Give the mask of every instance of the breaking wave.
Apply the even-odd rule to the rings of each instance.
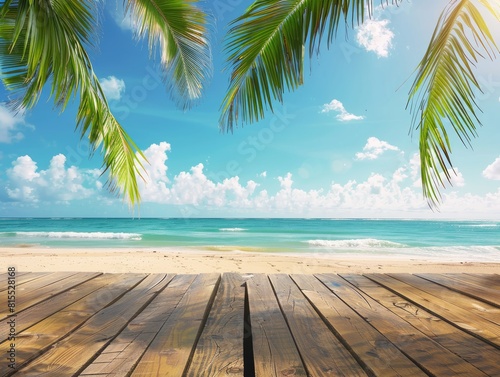
[[[305,241],[311,246],[331,248],[364,248],[362,249],[371,248],[378,248],[382,247],[387,248],[401,248],[406,247],[406,245],[399,243],[383,240],[369,238],[367,239],[359,239],[337,240],[323,240],[319,239],[315,240],[311,240]]]
[[[117,233],[113,232],[15,232],[16,236],[25,237],[51,238],[66,239],[119,239],[138,240],[142,240],[141,234],[135,233],[127,233],[121,232]]]

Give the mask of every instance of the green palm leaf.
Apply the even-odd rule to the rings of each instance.
[[[94,39],[93,32],[96,28],[94,1],[77,0],[27,0],[23,1],[12,1],[8,9],[3,8],[3,17],[0,23],[0,46],[2,79],[5,85],[17,95],[11,104],[15,109],[28,108],[35,106],[45,85],[50,85],[52,95],[57,106],[64,110],[72,96],[79,96],[80,102],[77,114],[77,125],[83,138],[86,134],[94,150],[103,145],[104,165],[109,172],[108,186],[113,192],[118,186],[127,197],[131,204],[137,203],[140,198],[136,178],[142,166],[135,152],[141,153],[112,115],[98,81],[93,72],[91,63],[84,47],[92,44]]]
[[[307,43],[310,56],[319,49],[324,35],[326,34],[328,45],[332,42],[339,26],[343,23],[346,25],[363,22],[367,7],[370,12],[373,5],[371,0],[327,0],[323,1],[311,0],[256,0],[243,15],[232,22],[233,26],[228,33],[226,49],[228,54],[228,60],[232,66],[231,81],[222,105],[222,114],[220,120],[220,129],[232,131],[239,121],[243,123],[257,121],[263,117],[266,109],[273,110],[272,103],[275,99],[282,102],[285,90],[293,90],[302,84],[305,49]],[[393,0],[392,3],[398,3],[398,0]]]
[[[479,59],[487,56],[493,58],[498,49],[483,17],[472,0],[451,1],[443,12],[436,27],[427,51],[419,65],[417,75],[410,92],[409,98],[414,114],[413,126],[420,129],[420,148],[421,172],[423,192],[431,207],[435,207],[441,199],[439,187],[444,185],[444,179],[451,183],[453,169],[450,156],[451,146],[446,128],[451,126],[465,145],[470,145],[471,138],[476,136],[476,124],[481,124],[476,113],[480,110],[475,101],[475,91],[480,90],[480,86],[474,74],[473,67]],[[499,21],[499,14],[490,1],[480,0],[481,4]]]
[[[109,177],[107,184],[111,191],[120,190],[132,205],[140,201],[137,179],[143,170],[141,162],[145,157],[117,121],[112,114],[86,51],[95,41],[97,2],[90,0],[8,0],[0,6],[0,62],[1,78],[7,88],[15,93],[11,105],[16,109],[29,109],[36,105],[45,86],[50,86],[50,93],[58,107],[64,110],[71,98],[76,97],[80,99],[76,122],[82,137],[88,137],[94,151],[102,145],[103,163]],[[204,37],[205,29],[205,18],[203,13],[192,4],[193,0],[128,0],[126,5],[138,22],[138,37],[148,35],[150,51],[159,50],[166,77],[172,77],[171,87],[175,88],[181,98],[190,100],[201,96],[202,82],[210,70],[210,56],[207,41]]]
[[[170,83],[169,87],[178,93],[177,97],[182,101],[200,98],[204,79],[211,73],[211,58],[206,35],[206,15],[192,4],[196,1],[190,0],[124,0],[126,12],[130,11],[133,18],[136,22],[136,32],[139,39],[147,36],[150,53],[153,54],[158,47],[160,51],[162,67],[165,73],[165,82]]]

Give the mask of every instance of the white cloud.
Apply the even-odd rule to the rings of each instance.
[[[367,19],[357,30],[356,38],[358,43],[368,51],[372,51],[376,53],[378,57],[387,57],[392,46],[392,40],[394,37],[394,33],[390,30],[389,25],[390,21],[386,19],[379,20],[375,19]]]
[[[448,169],[448,172],[450,176],[450,182],[451,186],[456,187],[461,187],[465,186],[465,180],[462,174],[457,167],[452,169]],[[442,171],[440,175],[441,175],[443,182],[448,182],[447,178],[443,172]]]
[[[34,127],[26,123],[23,112],[22,111],[17,114],[12,113],[5,105],[4,103],[0,103],[0,143],[10,143],[21,140],[24,136],[20,129],[23,127],[35,128]]]
[[[421,168],[420,154],[415,152],[409,162],[411,171],[410,173],[413,180],[417,180],[420,176],[420,166]]]
[[[385,141],[382,141],[375,137],[369,137],[366,144],[363,148],[363,152],[359,152],[355,155],[357,160],[366,160],[364,159],[372,160],[376,159],[382,155],[385,151],[390,150],[395,151],[399,151],[398,147],[392,145]]]
[[[420,188],[422,183],[421,178],[421,167],[420,154],[415,152],[409,162],[410,168],[410,175],[413,181],[413,187]],[[447,183],[454,187],[461,187],[465,186],[465,179],[461,173],[458,168],[449,168],[448,172],[450,176],[450,183],[442,170],[439,175],[445,186]]]
[[[341,121],[344,121],[361,120],[365,118],[362,116],[355,115],[348,112],[346,110],[344,106],[341,102],[336,99],[333,99],[330,103],[326,104],[324,104],[321,113],[327,113],[333,111],[337,112],[336,118]]]
[[[125,8],[122,2],[117,2],[114,13],[112,11],[112,16],[116,23],[122,30],[131,31],[136,31],[136,24],[134,20],[129,12],[125,14]]]
[[[170,192],[170,196],[164,198],[166,202],[172,204],[190,205],[212,207],[228,207],[247,208],[251,207],[251,202],[249,198],[253,193],[257,185],[254,181],[248,181],[245,186],[240,184],[238,175],[225,180],[221,183],[216,183],[210,180],[203,172],[204,167],[201,163],[191,168],[189,172],[182,172],[174,177],[173,183]]]
[[[264,171],[258,175],[261,177],[266,178],[267,176],[267,171]]]
[[[121,96],[125,89],[125,84],[123,80],[119,79],[114,76],[108,76],[107,78],[103,78],[99,80],[100,83],[105,95],[106,95],[107,99],[112,100],[120,100]]]
[[[277,178],[280,187],[272,192],[259,188],[258,184],[251,180],[243,183],[237,175],[215,183],[204,174],[204,165],[200,163],[172,177],[168,177],[167,154],[171,149],[170,143],[163,142],[149,146],[144,152],[150,164],[146,165],[145,182],[139,182],[143,203],[153,203],[157,205],[173,205],[188,216],[192,207],[197,215],[226,214],[260,216],[333,217],[410,217],[419,218],[440,217],[483,218],[500,213],[500,189],[482,196],[454,191],[442,190],[443,200],[439,213],[431,212],[422,196],[421,189],[412,185],[414,181],[419,179],[419,163],[418,154],[414,154],[408,162],[389,174],[372,173],[364,179],[344,182],[334,182],[323,188],[304,190],[297,186],[290,172]],[[101,200],[103,205],[116,203],[116,200],[104,200],[106,193],[99,180],[100,170],[81,170],[73,166],[67,168],[65,155],[60,154],[53,157],[47,170],[40,170],[30,156],[22,156],[16,159],[6,173],[6,194],[11,200],[26,203],[56,203],[74,201],[92,196],[92,200]],[[370,151],[392,149],[374,137],[368,144]],[[455,187],[464,186],[465,180],[461,173],[455,168],[453,183]]]
[[[146,172],[143,174],[143,179],[139,178],[138,183],[143,202],[160,202],[165,197],[169,195],[169,189],[166,187],[169,181],[166,175],[167,169],[166,162],[168,158],[166,152],[171,150],[170,143],[162,142],[159,145],[153,144],[143,152],[148,162],[143,164]]]
[[[96,179],[93,171],[83,172],[74,166],[67,168],[65,167],[66,158],[62,153],[52,158],[47,170],[38,171],[37,163],[28,155],[18,157],[12,164],[12,168],[8,169],[6,173],[9,180],[6,189],[7,196],[12,200],[24,202],[38,202],[43,201],[54,202],[65,202],[88,197],[92,194],[92,190],[84,187],[84,181],[88,179],[92,180]]]
[[[500,157],[497,157],[495,161],[488,165],[482,173],[485,178],[492,180],[500,180]]]
[[[216,183],[210,180],[204,173],[204,165],[200,163],[194,166],[187,172],[181,172],[173,178],[172,182],[168,179],[166,162],[168,158],[166,153],[171,149],[169,144],[162,141],[159,145],[153,144],[143,152],[150,163],[144,165],[146,171],[145,182],[139,181],[140,192],[143,202],[149,202],[182,205],[202,205],[210,207],[220,207],[226,205],[248,206],[252,203],[248,199],[258,185],[253,181],[248,181],[245,186],[241,185],[237,176],[226,179],[221,183]]]

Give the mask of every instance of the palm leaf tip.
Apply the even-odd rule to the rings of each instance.
[[[325,35],[327,46],[333,42],[339,25],[353,26],[363,22],[366,14],[366,5],[370,13],[373,5],[371,0],[350,0],[346,1],[330,0],[290,0],[286,1],[272,0],[256,0],[243,15],[233,21],[225,40],[225,50],[231,71],[229,87],[221,105],[221,114],[218,125],[222,131],[232,131],[235,125],[256,122],[263,118],[266,111],[271,110],[273,101],[282,102],[285,91],[293,91],[303,84],[303,75],[305,51],[308,50],[310,55],[318,53]],[[390,0],[394,4],[398,4],[401,0]]]
[[[168,84],[168,88],[176,99],[185,107],[189,107],[194,100],[200,98],[203,90],[205,81],[210,77],[212,72],[211,53],[207,39],[206,14],[195,5],[195,1],[171,0],[125,0],[125,11],[130,13],[137,22],[136,35],[139,39],[147,38],[148,42],[150,53],[160,52],[161,64],[164,74],[164,81]]]
[[[452,182],[449,169],[453,169],[451,158],[451,145],[446,127],[451,127],[465,146],[471,146],[471,139],[477,135],[476,124],[481,124],[477,114],[481,111],[475,100],[475,93],[481,89],[474,73],[474,67],[479,60],[487,57],[494,59],[498,48],[481,13],[471,0],[460,1],[452,1],[442,13],[433,34],[428,48],[417,69],[417,75],[410,91],[408,103],[413,114],[413,129],[420,129],[420,146],[423,193],[432,208],[436,208],[442,199],[438,187],[444,187],[444,181]],[[479,0],[499,21],[498,12],[486,0]]]
[[[88,137],[93,151],[102,145],[104,166],[109,175],[108,185],[111,190],[119,190],[135,204],[140,200],[136,178],[136,173],[140,167],[135,158],[133,151],[137,148],[113,116],[92,67],[85,48],[92,44],[97,24],[95,2],[90,0],[70,1],[41,1],[11,1],[7,10],[1,8],[3,16],[0,20],[0,65],[2,72],[2,80],[8,89],[17,92],[18,109],[30,109],[35,105],[45,85],[50,84],[50,94],[54,99],[55,104],[64,110],[70,98],[78,97],[80,101],[77,112],[76,126],[83,137]]]

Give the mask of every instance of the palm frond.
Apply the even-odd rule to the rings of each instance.
[[[372,0],[327,0],[323,1],[311,0],[256,0],[243,15],[234,20],[226,39],[226,50],[232,71],[228,90],[221,107],[222,113],[219,123],[221,129],[232,131],[237,122],[251,123],[262,119],[266,110],[273,110],[273,101],[282,102],[285,90],[294,90],[303,83],[304,56],[307,44],[310,55],[318,51],[322,43],[322,38],[326,34],[328,46],[334,40],[339,26],[343,23],[347,26],[361,23],[374,6]],[[402,0],[392,0],[392,4],[397,4]],[[388,4],[388,0],[382,3]]]
[[[193,4],[195,0],[124,0],[126,13],[130,11],[136,22],[136,33],[139,38],[147,38],[151,55],[157,50],[160,50],[162,67],[165,73],[165,81],[173,91],[178,93],[175,97],[187,106],[190,100],[196,99],[201,96],[204,81],[211,72],[211,57],[207,39],[206,20],[205,14]]]
[[[64,110],[70,98],[79,96],[80,102],[77,117],[77,125],[83,137],[87,135],[95,151],[102,143],[104,158],[104,165],[109,174],[108,183],[111,189],[120,188],[133,205],[140,199],[136,178],[142,166],[134,151],[138,149],[112,115],[99,83],[94,74],[90,60],[85,50],[85,46],[91,45],[94,39],[93,32],[95,28],[95,2],[90,0],[18,0],[10,3],[9,10],[2,9],[3,15],[0,21],[0,64],[4,85],[18,95],[12,105],[18,109],[30,109],[36,104],[45,85],[50,85],[51,93],[57,106]]]
[[[474,67],[480,58],[493,58],[498,49],[485,21],[479,10],[471,0],[451,1],[441,15],[428,48],[417,69],[417,75],[410,91],[408,104],[414,114],[413,129],[420,129],[420,138],[419,142],[423,193],[431,208],[436,207],[441,198],[439,187],[444,185],[444,179],[451,183],[451,173],[453,169],[450,155],[451,148],[447,127],[451,126],[465,146],[470,145],[472,137],[476,136],[476,124],[480,124],[477,114],[480,110],[475,100],[475,91],[480,90],[480,86],[474,74]],[[500,21],[498,10],[489,1],[480,0],[484,7]]]

